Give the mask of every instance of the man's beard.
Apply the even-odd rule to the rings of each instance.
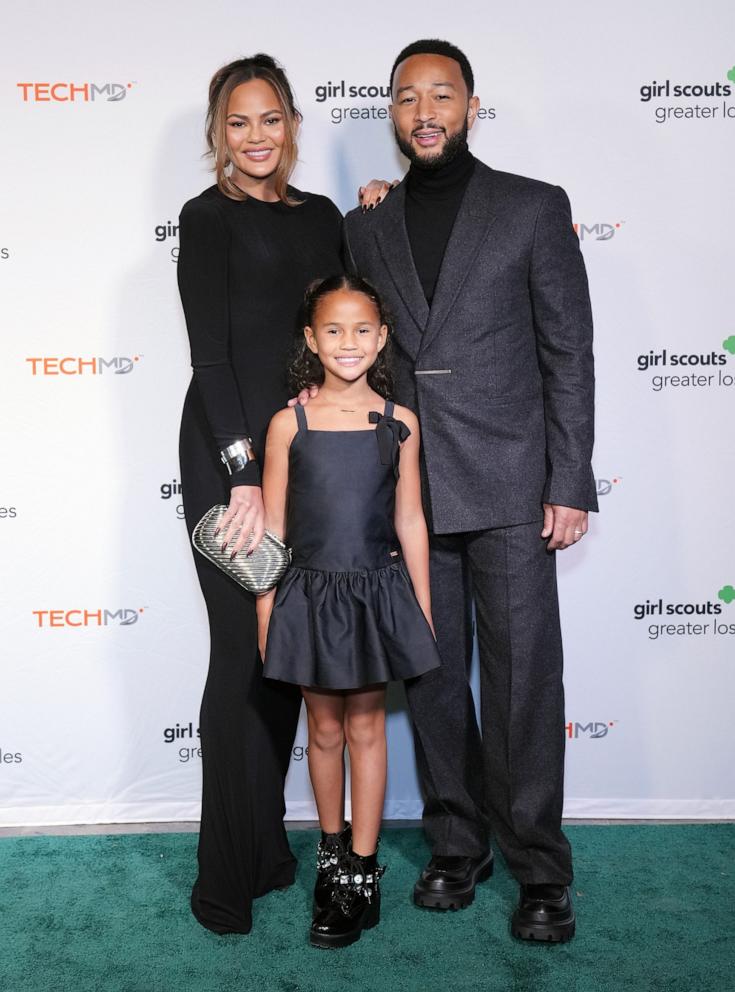
[[[447,138],[441,151],[435,155],[424,157],[418,153],[411,143],[403,140],[394,125],[394,132],[396,141],[401,152],[412,164],[424,169],[434,171],[448,165],[466,145],[468,133],[468,126],[465,118],[462,128],[451,137]]]

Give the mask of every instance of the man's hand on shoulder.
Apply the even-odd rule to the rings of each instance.
[[[541,534],[541,538],[549,538],[548,545],[548,550],[563,550],[576,543],[588,532],[588,512],[574,508],[553,504],[544,503],[544,524]]]

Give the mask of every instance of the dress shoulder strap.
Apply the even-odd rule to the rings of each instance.
[[[304,409],[300,402],[295,404],[294,409],[298,425],[298,431],[308,431],[308,425]]]
[[[390,400],[386,400],[384,412],[384,416],[393,416],[394,410],[394,406],[395,406],[394,402]]]

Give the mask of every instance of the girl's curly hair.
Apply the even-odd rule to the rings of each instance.
[[[294,395],[313,385],[320,386],[324,380],[324,369],[318,357],[308,347],[302,329],[307,326],[312,326],[319,303],[329,294],[341,290],[361,293],[373,303],[378,314],[380,324],[388,326],[388,337],[375,362],[366,374],[369,387],[386,399],[391,399],[393,392],[393,378],[391,368],[391,344],[392,322],[388,310],[374,287],[358,275],[340,273],[311,283],[307,288],[301,307],[292,358],[288,371],[289,385]]]

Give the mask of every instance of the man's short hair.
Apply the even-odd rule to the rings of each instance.
[[[392,94],[394,75],[399,64],[411,56],[421,54],[431,54],[444,56],[454,60],[459,64],[462,76],[466,84],[469,96],[474,95],[474,76],[468,59],[460,49],[446,41],[438,39],[424,39],[411,43],[400,52],[393,65],[390,76],[390,88]]]

